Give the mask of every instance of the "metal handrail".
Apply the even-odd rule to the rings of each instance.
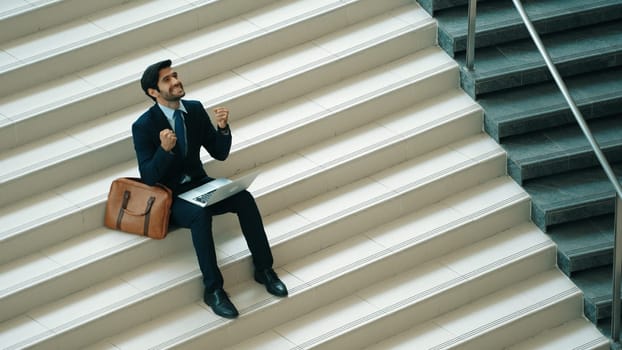
[[[543,44],[537,31],[528,17],[520,0],[512,0],[540,53],[544,59],[549,70],[558,86],[578,123],[596,155],[609,180],[612,184],[617,194],[615,202],[614,247],[612,310],[612,317],[611,334],[614,341],[619,341],[620,327],[620,315],[621,307],[620,296],[621,292],[620,284],[622,277],[622,187],[593,135],[590,130],[582,114],[574,101],[550,56]],[[469,70],[473,70],[474,64],[475,34],[476,0],[469,0],[469,10],[467,42],[466,65]]]

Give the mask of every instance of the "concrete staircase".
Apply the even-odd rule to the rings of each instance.
[[[553,82],[540,55],[510,1],[487,0],[478,2],[475,71],[464,69],[467,1],[421,1],[439,22],[439,41],[442,47],[461,64],[462,85],[467,92],[481,104],[485,113],[485,130],[508,152],[508,174],[527,191],[532,199],[532,220],[558,244],[558,265],[585,293],[585,313],[606,334],[610,334],[614,191],[557,87]],[[574,0],[523,1],[526,10],[589,125],[594,135],[617,175],[622,180],[622,10],[621,0],[578,1]]]
[[[556,267],[556,244],[529,218],[531,198],[506,172],[506,152],[482,130],[484,110],[459,87],[460,66],[437,45],[437,22],[416,2],[403,0],[213,1],[74,1],[4,2],[0,8],[0,72],[2,79],[0,109],[0,349],[257,349],[344,348],[475,349],[608,349],[609,343],[583,315],[581,290]],[[274,252],[277,271],[291,290],[288,299],[275,299],[252,280],[250,258],[234,217],[225,215],[215,221],[216,240],[227,289],[242,315],[234,321],[219,318],[203,303],[200,275],[187,229],[174,229],[165,240],[157,241],[110,230],[101,225],[109,182],[119,176],[137,176],[129,125],[150,103],[140,90],[138,80],[146,65],[163,58],[172,58],[191,98],[200,100],[209,108],[224,104],[232,110],[233,150],[227,162],[216,162],[206,154],[201,155],[211,176],[235,177],[259,169],[260,175],[250,189],[257,199]]]

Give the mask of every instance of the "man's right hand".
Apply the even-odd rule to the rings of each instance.
[[[176,135],[175,134],[172,129],[165,129],[160,132],[161,147],[165,150],[165,151],[170,152],[175,146],[177,139]]]

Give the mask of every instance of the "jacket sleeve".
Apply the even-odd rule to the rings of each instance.
[[[142,181],[149,185],[154,185],[157,183],[162,182],[170,167],[174,159],[174,155],[166,151],[160,146],[159,135],[159,131],[149,123],[144,122],[146,118],[141,118],[132,125],[132,134],[134,146],[140,174]]]

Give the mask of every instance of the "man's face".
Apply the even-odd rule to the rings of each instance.
[[[178,77],[178,73],[170,67],[159,70],[159,76],[158,85],[159,91],[157,94],[156,99],[162,99],[167,102],[174,102],[178,101],[185,96],[185,92],[181,81]]]

